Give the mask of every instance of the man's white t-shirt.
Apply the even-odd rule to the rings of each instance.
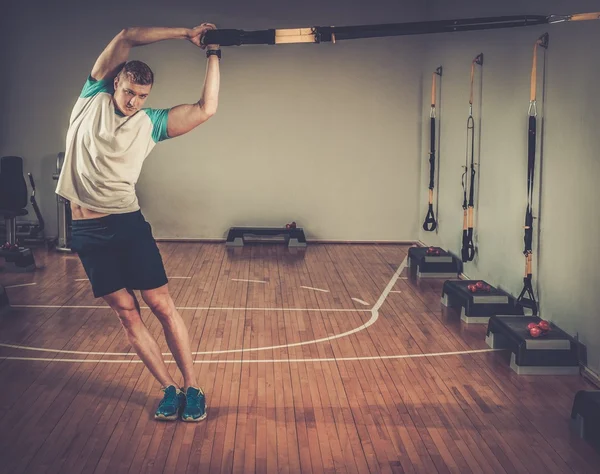
[[[168,138],[167,131],[168,109],[143,108],[131,116],[124,116],[113,104],[114,83],[112,78],[98,81],[89,76],[72,111],[67,134],[64,160],[56,190],[57,194],[76,204],[93,211],[111,214],[118,214],[137,211],[139,206],[135,188],[144,161],[157,143]]]

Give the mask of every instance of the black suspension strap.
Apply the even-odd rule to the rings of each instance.
[[[463,230],[461,256],[463,262],[473,261],[475,254],[475,248],[473,242],[473,221],[474,199],[475,172],[474,157],[474,132],[475,128],[473,116],[473,96],[475,69],[475,65],[483,66],[483,53],[480,54],[474,58],[471,64],[470,85],[469,114],[467,121],[467,151],[465,161],[465,170],[462,176],[463,196]],[[467,188],[469,188],[469,196],[467,202]],[[469,185],[469,176],[468,175],[470,169],[470,187]]]
[[[220,29],[208,31],[203,38],[203,44],[218,44],[222,46],[236,46],[252,44],[263,44],[274,45],[279,44],[335,42],[339,40],[350,40],[354,39],[453,32],[505,28],[523,27],[574,21],[595,20],[600,19],[600,12],[562,15],[532,15],[489,17],[432,21],[366,25],[336,27],[332,26],[320,26],[284,29],[273,29],[250,31],[235,29]]]
[[[437,227],[437,223],[433,207],[433,201],[435,182],[435,167],[436,153],[435,149],[436,135],[436,100],[437,96],[436,91],[436,75],[442,76],[442,68],[440,65],[432,75],[432,90],[430,116],[430,141],[429,164],[430,169],[429,178],[429,198],[428,211],[423,224],[423,229],[426,231],[434,231]]]
[[[527,203],[525,216],[524,235],[525,274],[523,280],[523,288],[517,299],[517,303],[523,307],[531,310],[534,316],[537,316],[538,308],[532,284],[533,236],[533,202],[534,176],[536,163],[537,127],[537,63],[538,47],[544,48],[544,77],[543,81],[545,84],[545,67],[546,51],[548,47],[549,34],[545,33],[535,42],[533,55],[531,79],[530,100],[528,114],[528,155],[527,178]]]

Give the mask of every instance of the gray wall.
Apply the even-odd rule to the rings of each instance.
[[[185,136],[158,145],[147,159],[137,188],[143,210],[153,226],[157,238],[222,238],[231,225],[281,225],[292,220],[305,227],[310,239],[373,240],[413,240],[416,233],[420,139],[420,74],[423,38],[415,37],[340,42],[336,44],[226,47],[221,65],[222,79],[219,110],[213,119]],[[177,1],[169,5],[137,0],[129,2],[69,2],[7,12],[10,41],[8,66],[4,69],[9,85],[3,89],[4,121],[11,119],[0,148],[0,154],[20,154],[38,181],[40,204],[51,234],[56,234],[55,182],[51,179],[57,153],[63,149],[69,112],[99,52],[124,25],[193,26],[209,20],[224,28],[254,29],[334,24],[346,25],[422,19],[424,8],[418,0],[377,0],[357,6],[338,1],[317,6],[317,2],[238,2],[206,8],[196,2]],[[185,41],[170,41],[134,49],[131,56],[148,62],[156,73],[156,83],[147,105],[160,108],[199,100],[206,62],[202,51]]]
[[[420,230],[420,239],[428,245],[439,245],[460,255],[462,228],[462,198],[461,175],[465,160],[470,62],[480,52],[484,52],[482,112],[480,116],[478,95],[475,99],[476,124],[481,130],[479,178],[476,206],[476,242],[478,253],[475,261],[465,264],[464,273],[472,279],[485,279],[517,296],[521,290],[524,269],[523,242],[523,223],[526,201],[527,142],[527,115],[533,44],[544,31],[550,34],[547,62],[545,113],[541,107],[541,77],[538,99],[540,116],[544,118],[543,163],[536,171],[537,177],[542,176],[541,201],[535,204],[535,227],[539,233],[539,242],[534,238],[534,285],[541,303],[541,316],[554,322],[574,336],[578,336],[589,350],[589,367],[600,373],[600,301],[599,240],[600,222],[598,179],[600,175],[598,123],[600,119],[600,101],[597,90],[600,67],[595,49],[600,42],[600,21],[590,21],[514,29],[428,36],[427,58],[424,62],[423,126],[428,126],[430,74],[439,64],[444,66],[440,117],[441,135],[439,189],[439,230],[435,234]],[[433,0],[428,15],[433,19],[461,18],[492,15],[569,13],[599,11],[598,1],[530,1],[525,8],[521,2],[478,2]],[[428,128],[423,130],[419,225],[427,210]]]

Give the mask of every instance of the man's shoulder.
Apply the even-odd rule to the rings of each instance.
[[[152,124],[152,137],[155,143],[165,140],[169,138],[167,131],[168,123],[168,117],[170,108],[143,108],[141,111],[149,118]]]
[[[87,78],[81,91],[79,97],[83,99],[87,99],[95,96],[99,94],[104,93],[112,95],[114,92],[114,80],[111,78],[106,78],[98,80],[92,77],[91,73]]]
[[[77,117],[81,119],[85,116],[89,116],[96,113],[99,109],[103,108],[106,103],[112,100],[113,93],[112,82],[108,85],[108,81],[98,81],[89,76],[72,108],[69,123],[73,124]]]

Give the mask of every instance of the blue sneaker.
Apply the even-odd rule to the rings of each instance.
[[[182,415],[182,421],[195,422],[205,419],[207,415],[206,408],[206,402],[205,395],[202,389],[193,387],[188,387],[186,394],[185,408]]]
[[[158,420],[177,420],[178,417],[181,410],[185,404],[185,396],[183,392],[172,385],[165,388],[161,389],[164,393],[164,397],[160,402],[154,417]]]

